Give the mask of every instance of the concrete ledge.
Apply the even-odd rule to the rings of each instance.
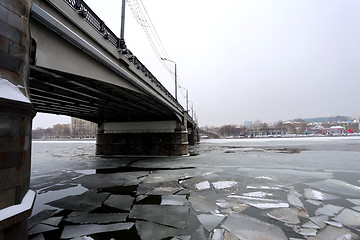
[[[25,196],[20,204],[17,204],[0,210],[0,232],[22,221],[27,221],[28,218],[31,214],[34,203],[36,198],[36,194],[33,190],[29,190]]]

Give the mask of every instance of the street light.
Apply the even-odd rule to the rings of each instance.
[[[187,89],[183,87],[179,86],[179,88],[181,88],[185,90],[186,90],[186,111],[188,112],[189,111],[188,108],[188,98],[189,100],[188,95],[188,89]]]
[[[175,77],[175,98],[177,101],[177,71],[176,62],[173,61],[169,59],[164,58],[160,58],[162,59],[160,60],[167,61],[171,62],[175,64],[175,75],[174,73]]]

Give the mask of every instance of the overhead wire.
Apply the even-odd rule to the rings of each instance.
[[[132,12],[134,17],[138,23],[143,29],[153,50],[159,61],[163,66],[171,75],[174,80],[175,77],[175,64],[163,60],[164,57],[170,60],[170,58],[162,42],[148,13],[142,0],[126,0],[126,1]],[[178,73],[177,78],[178,84],[180,91],[181,95],[186,99],[186,95],[183,91],[182,83],[181,79]]]

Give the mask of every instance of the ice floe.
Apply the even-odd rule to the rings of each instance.
[[[287,199],[290,205],[292,205],[299,208],[303,208],[304,206],[300,199],[300,198],[302,195],[297,192],[296,192],[294,188],[291,188],[288,195],[287,194]]]
[[[78,215],[73,216],[75,215],[70,216],[70,215],[65,219],[68,223],[69,222],[77,224],[96,224],[115,223],[122,222],[126,221],[126,219],[128,215],[127,213],[81,213]]]
[[[40,223],[40,224],[37,225],[31,229],[30,229],[28,234],[31,235],[37,234],[39,233],[43,233],[56,230],[58,229],[58,227],[54,227],[49,225]]]
[[[52,217],[45,220],[40,223],[45,224],[52,226],[57,227],[63,218],[62,216],[58,217]]]
[[[308,189],[304,189],[304,194],[307,199],[316,200],[324,201],[325,200],[330,200],[339,198],[339,197],[326,193],[325,193],[315,190],[307,188]]]
[[[96,233],[113,232],[113,231],[128,230],[133,227],[134,223],[115,223],[117,224],[99,225],[95,224],[77,225],[66,225],[64,229],[61,236],[62,239],[66,239],[88,235]]]
[[[338,213],[343,209],[343,207],[337,206],[331,204],[327,204],[324,206],[319,208],[315,211],[315,215],[321,215],[334,216]]]
[[[320,227],[313,222],[311,221],[309,221],[305,223],[300,227],[305,228],[309,228],[318,229],[322,229]]]
[[[192,234],[191,239],[202,240],[207,240],[207,239],[204,232],[204,227],[200,225],[196,231]]]
[[[289,224],[296,224],[300,223],[300,221],[298,217],[298,209],[292,208],[283,208],[279,209],[274,209],[267,213],[268,216],[276,220]]]
[[[223,229],[214,229],[214,230],[210,235],[209,239],[212,240],[224,240],[224,238],[225,230]]]
[[[311,204],[317,206],[319,206],[323,203],[321,201],[313,200],[310,199],[306,200],[306,201]]]
[[[334,179],[326,179],[326,180],[315,182],[310,183],[306,183],[308,186],[320,189],[327,192],[338,194],[346,195],[356,197],[360,197],[360,187],[356,186],[340,180]]]
[[[97,191],[93,190],[92,190],[79,195],[74,196],[70,196],[48,203],[48,204],[55,207],[78,211],[85,211],[89,212],[101,206],[103,202],[110,194],[106,193],[97,193]]]
[[[217,189],[226,189],[234,186],[238,183],[234,181],[218,181],[216,182],[212,182],[212,185]]]
[[[192,193],[191,194],[188,200],[191,204],[192,208],[196,211],[206,213],[210,213],[208,212],[214,211],[218,209],[217,205],[213,202],[207,199],[206,197]]]
[[[222,227],[231,233],[235,236],[240,239],[249,239],[249,240],[253,239],[274,240],[288,240],[281,228],[271,224],[263,222],[255,218],[240,214],[231,214],[222,225]]]
[[[161,205],[174,205],[183,206],[187,203],[186,196],[184,195],[166,195],[161,197]]]
[[[203,190],[210,189],[210,183],[207,181],[202,181],[204,182],[197,183],[195,186],[196,189],[199,190]]]
[[[183,228],[185,224],[185,219],[189,211],[189,206],[178,206],[156,205],[134,205],[130,212],[129,217],[136,219],[147,220],[156,223],[177,228]]]
[[[163,239],[177,235],[180,233],[179,229],[173,228],[174,227],[169,227],[162,225],[150,222],[142,221],[136,221],[135,224],[138,233],[141,238],[141,240],[148,240]]]
[[[327,226],[326,228],[318,233],[316,237],[309,237],[308,240],[332,240],[330,239],[339,240],[347,240],[358,239],[358,236],[353,233],[345,228],[339,228],[331,226]]]
[[[318,229],[310,228],[301,228],[299,232],[299,234],[307,237],[312,236],[316,236],[317,230]]]
[[[335,221],[324,221],[325,223],[331,226],[337,227],[340,228],[344,226],[340,223]]]
[[[318,216],[310,217],[309,219],[322,229],[323,228],[326,226],[325,220],[326,222],[329,218],[329,216],[323,215],[320,216]]]
[[[207,230],[210,232],[220,224],[225,217],[224,215],[219,215],[203,214],[199,214],[201,215],[197,215],[197,217],[199,221],[205,228]]]
[[[248,202],[247,204],[249,204],[249,205],[260,209],[264,209],[279,208],[288,208],[289,206],[289,204],[287,203],[252,203]]]
[[[335,217],[333,219],[338,222],[342,223],[343,225],[355,227],[359,227],[360,225],[360,213],[352,210],[350,209],[344,209],[342,212]]]
[[[268,196],[274,196],[272,195],[274,194],[265,192],[259,191],[255,191],[257,192],[253,192],[243,193],[243,196],[249,197],[262,198]]]
[[[347,199],[347,200],[356,205],[360,205],[360,199]]]
[[[128,211],[130,211],[134,201],[134,197],[127,195],[110,195],[104,202],[105,205],[118,209]]]

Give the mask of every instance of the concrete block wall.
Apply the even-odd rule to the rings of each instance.
[[[0,95],[0,205],[0,211],[14,205],[21,204],[26,193],[28,192],[30,183],[31,147],[31,140],[32,120],[35,115],[35,111],[30,101],[20,101],[10,97]],[[9,86],[17,88],[18,92],[25,100],[29,99],[28,83],[29,79],[29,67],[30,45],[31,38],[30,34],[29,21],[31,0],[0,0],[0,80]],[[31,213],[31,208],[12,216],[8,216],[0,222],[0,240],[5,239],[27,239],[27,219]]]

